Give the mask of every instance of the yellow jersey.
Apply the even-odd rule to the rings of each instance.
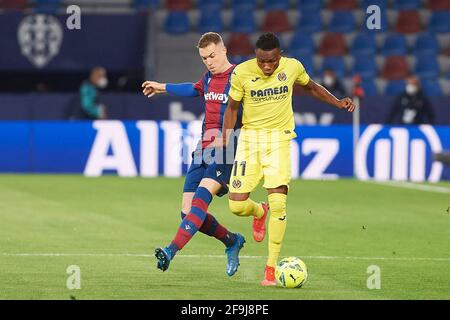
[[[280,141],[295,138],[296,135],[294,131],[295,125],[292,107],[292,96],[294,82],[304,86],[309,82],[310,78],[302,64],[297,59],[282,57],[276,70],[269,76],[264,75],[263,71],[258,67],[256,59],[252,59],[242,63],[235,68],[231,77],[231,87],[228,95],[235,101],[242,101],[243,109],[242,127],[241,134],[242,139],[249,139],[253,140],[255,132],[260,137],[270,134],[272,138]]]

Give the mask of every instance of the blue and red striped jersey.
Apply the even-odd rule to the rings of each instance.
[[[205,117],[203,122],[202,135],[202,148],[204,148],[210,144],[216,138],[219,131],[221,131],[222,127],[224,113],[228,102],[228,94],[230,87],[230,80],[232,72],[236,66],[233,65],[224,72],[219,74],[213,74],[209,71],[205,73],[199,81],[194,84],[194,88],[198,91],[200,95],[204,97],[205,103]],[[236,129],[241,127],[241,119],[242,111],[240,108],[235,128]]]

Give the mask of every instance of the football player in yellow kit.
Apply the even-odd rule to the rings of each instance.
[[[338,99],[323,87],[311,79],[303,66],[298,60],[281,56],[279,39],[272,33],[264,33],[256,42],[256,58],[242,63],[234,69],[231,79],[231,88],[229,92],[229,99],[223,122],[223,144],[228,145],[236,121],[239,107],[242,102],[243,108],[242,128],[239,137],[230,185],[229,206],[231,211],[238,216],[253,216],[253,232],[255,240],[260,241],[264,238],[266,214],[261,210],[254,210],[259,205],[250,199],[250,194],[264,177],[263,187],[267,189],[270,214],[268,225],[269,242],[268,247],[268,257],[262,286],[276,286],[274,273],[286,227],[286,202],[291,175],[291,140],[296,137],[292,105],[293,84],[299,84],[314,97],[338,108],[353,112],[355,105],[350,98]]]

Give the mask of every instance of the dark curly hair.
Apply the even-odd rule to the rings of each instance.
[[[256,43],[256,48],[261,50],[268,51],[278,48],[279,50],[280,46],[280,42],[278,38],[274,33],[270,32],[261,35],[258,39]]]

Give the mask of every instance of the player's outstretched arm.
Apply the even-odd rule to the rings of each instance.
[[[223,138],[223,143],[225,146],[228,145],[229,140],[236,123],[239,109],[241,101],[236,101],[229,97],[229,99],[227,107],[224,113],[223,122],[222,132]]]
[[[199,95],[199,93],[194,87],[194,83],[161,83],[154,81],[145,81],[142,85],[144,95],[150,98],[154,96],[155,94],[168,93],[178,96],[191,97],[195,97]]]
[[[347,97],[343,99],[338,99],[325,88],[311,79],[310,80],[307,85],[302,88],[311,93],[311,95],[320,100],[341,109],[346,109],[350,112],[353,112],[356,106],[351,99]]]

